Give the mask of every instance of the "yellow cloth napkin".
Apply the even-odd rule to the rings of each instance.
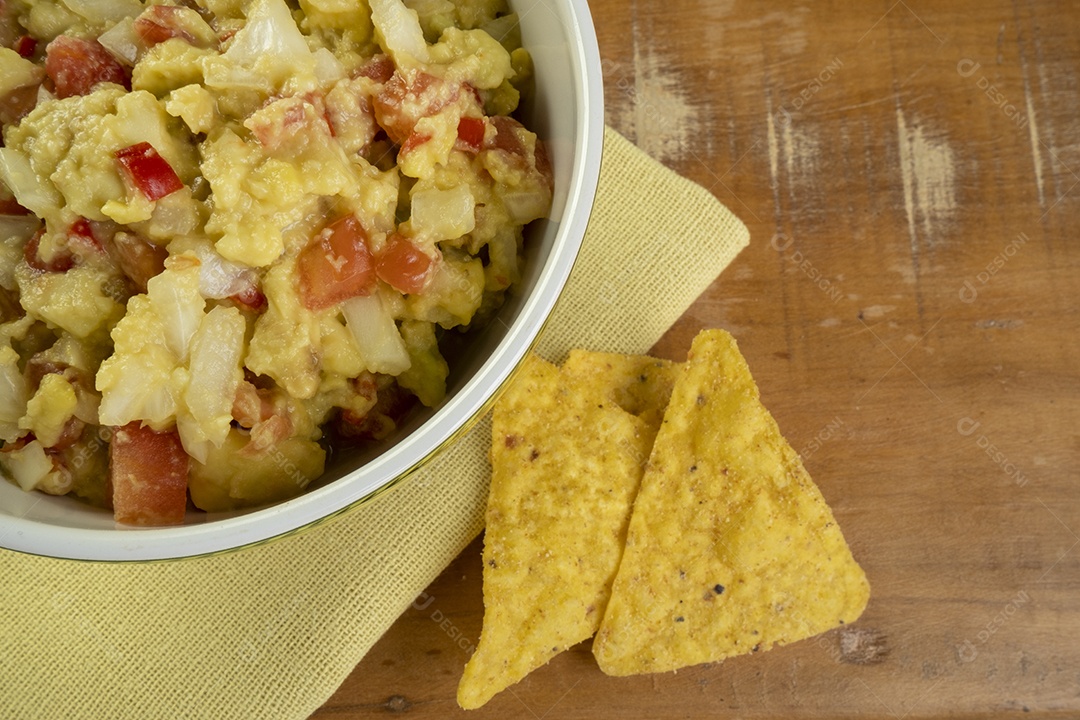
[[[283,719],[306,717],[324,703],[393,621],[481,530],[489,472],[486,456],[491,424],[485,420],[411,479],[377,499],[314,527],[260,546],[211,557],[147,564],[101,564],[45,559],[0,550],[0,718],[116,718],[183,717]],[[748,242],[748,230],[705,190],[661,167],[609,128],[606,133],[598,196],[579,261],[538,348],[543,355],[558,362],[572,346],[626,352],[645,352]]]

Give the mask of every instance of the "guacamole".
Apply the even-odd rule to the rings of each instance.
[[[133,1],[7,0],[0,4],[0,121],[0,468],[26,491],[73,495],[112,509],[119,523],[180,523],[191,508],[222,512],[296,496],[321,473],[332,442],[378,443],[416,402],[433,407],[443,401],[449,369],[439,343],[490,318],[521,273],[523,226],[551,211],[552,174],[543,145],[512,116],[533,69],[505,0],[180,0],[174,3]]]

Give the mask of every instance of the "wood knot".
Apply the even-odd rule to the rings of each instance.
[[[881,663],[885,660],[889,652],[885,635],[878,630],[846,627],[841,630],[839,635],[840,645],[840,660],[845,663],[860,665],[869,665]]]
[[[385,707],[388,711],[396,713],[405,712],[411,707],[411,703],[403,696],[399,695],[393,695],[386,700]]]

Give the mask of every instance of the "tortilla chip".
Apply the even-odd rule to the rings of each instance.
[[[601,392],[626,411],[639,417],[648,425],[654,436],[661,424],[680,366],[672,362],[647,356],[592,352],[581,350],[571,350],[561,370],[564,376],[574,377],[582,385],[594,388],[596,392]]]
[[[857,619],[866,605],[870,589],[821,494],[760,400],[758,391],[732,336],[722,331],[706,331],[695,338],[688,362],[676,384],[633,509],[625,551],[593,650],[603,672],[614,675],[667,671],[793,642]]]
[[[534,356],[528,359],[494,408],[491,458],[493,469],[483,556],[485,617],[479,643],[465,670],[457,693],[462,708],[474,709],[559,653],[594,634],[603,615],[624,544],[630,511],[659,421],[659,413],[652,425],[614,403],[626,373],[562,373],[554,366]],[[578,356],[584,368],[601,368],[603,364],[587,354]],[[635,389],[643,407],[657,404]],[[634,383],[645,367],[652,362],[635,364]],[[624,363],[618,356],[607,356],[612,367]]]

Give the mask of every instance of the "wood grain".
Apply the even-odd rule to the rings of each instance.
[[[606,79],[607,121],[660,161],[708,188],[751,227],[752,244],[656,345],[655,355],[681,360],[699,328],[721,326],[735,333],[761,387],[763,397],[819,484],[872,583],[873,595],[863,619],[849,628],[774,651],[666,675],[613,680],[600,674],[585,644],[559,657],[471,716],[536,718],[837,717],[1077,716],[1080,712],[1080,501],[1080,381],[1077,358],[1080,245],[1080,6],[1070,2],[885,0],[789,3],[724,0],[658,3],[593,0]],[[315,717],[366,718],[399,711],[418,718],[455,716],[455,685],[482,624],[480,541],[465,551],[389,631]]]

